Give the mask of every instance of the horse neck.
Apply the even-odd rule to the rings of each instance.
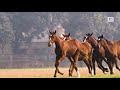
[[[72,40],[72,38],[70,37],[66,37],[66,40]]]
[[[109,45],[111,44],[112,45],[108,40],[104,39],[104,45],[103,46],[107,51],[112,52]]]
[[[116,41],[115,44],[120,45],[120,41]]]
[[[56,41],[55,42],[56,48],[62,48],[63,44],[63,40],[58,36],[56,36]]]
[[[72,38],[70,37],[66,38],[69,40],[72,40]]]
[[[91,45],[94,49],[98,48],[99,44],[98,46],[98,43],[96,39],[92,37],[92,40]]]

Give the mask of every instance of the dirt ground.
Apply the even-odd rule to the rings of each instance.
[[[53,76],[54,74],[55,68],[40,68],[38,69],[0,69],[0,78],[55,78]],[[60,78],[68,78],[68,72],[69,68],[60,68],[60,71],[64,73],[64,75],[57,74],[57,77]],[[86,68],[79,68],[79,70],[82,78],[83,77],[84,79],[84,77],[88,77],[91,75],[88,73],[88,69]],[[97,71],[97,75],[103,75],[103,73],[100,69],[96,68],[98,69],[95,71]],[[114,69],[115,74],[120,74],[120,72],[118,70]],[[77,75],[77,74],[74,70],[73,77],[73,78],[78,76]],[[109,71],[107,74],[109,75]]]

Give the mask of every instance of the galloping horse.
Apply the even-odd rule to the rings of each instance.
[[[107,61],[105,57],[105,51],[103,47],[99,45],[99,44],[96,39],[92,36],[94,34],[92,33],[90,34],[91,33],[86,34],[86,38],[85,36],[83,42],[87,42],[86,41],[90,43],[92,46],[94,50],[93,51],[93,59],[92,57],[93,61],[94,74],[96,74],[95,63],[96,60],[98,66],[103,72],[104,73],[108,72],[108,69],[103,67],[102,64],[103,59],[107,64]]]
[[[85,59],[84,55],[83,55],[79,53],[79,56],[78,61],[82,61],[82,59],[87,66],[90,74],[94,74],[92,72],[92,47],[88,42],[84,42],[83,44],[83,42],[79,42],[80,48],[79,48],[85,55],[86,57],[87,55],[88,59]],[[70,37],[70,33],[68,34],[63,34],[64,38],[64,40],[67,40],[65,41],[70,40],[74,40]],[[72,74],[72,71],[71,72]]]
[[[73,56],[77,50],[79,46],[79,42],[76,40],[72,40],[66,41],[62,39],[57,35],[56,30],[53,32],[48,31],[50,32],[50,33],[48,45],[49,47],[53,45],[51,44],[55,43],[56,46],[55,51],[56,57],[55,68],[56,68],[54,76],[55,78],[57,75],[56,76],[57,72],[61,74],[62,76],[63,74],[63,73],[59,71],[58,67],[61,61],[66,57],[69,57],[67,58],[71,61],[71,65],[72,67],[73,60],[71,59],[74,59],[70,57],[74,57]],[[80,74],[76,66],[75,69],[77,71],[78,75],[79,78]],[[69,76],[71,76],[71,75],[70,71],[72,70],[69,70]]]
[[[116,69],[118,69],[120,72],[120,68],[118,66],[118,51],[119,53],[117,46],[117,44],[115,43],[119,43],[118,42],[114,43],[113,41],[109,41],[102,36],[104,35],[102,35],[98,37],[98,39],[101,45],[104,47],[105,51],[105,55],[108,60],[108,65],[110,70],[110,74],[114,74],[113,69],[115,63]]]
[[[66,40],[71,40],[73,38],[70,37],[70,33],[68,34],[61,34],[63,35],[63,39]]]
[[[116,47],[117,47],[117,53],[119,61],[120,59],[120,41],[116,41],[114,42]]]

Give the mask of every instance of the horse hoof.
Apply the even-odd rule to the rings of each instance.
[[[53,76],[56,77],[58,76]]]
[[[105,72],[109,72],[108,68],[105,68]]]
[[[107,74],[107,71],[104,71],[106,72],[102,72],[105,74]]]
[[[62,76],[64,73],[61,73]]]
[[[77,77],[80,78],[80,75]]]
[[[114,72],[111,72],[113,73],[109,73],[112,75],[114,75]]]

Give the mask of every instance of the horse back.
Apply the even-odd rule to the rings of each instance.
[[[67,56],[73,55],[79,47],[79,43],[78,40],[74,39],[70,39],[72,40],[68,40],[64,41],[63,45],[63,49],[62,47],[63,51],[65,51]]]
[[[82,42],[84,43],[80,43],[80,47],[84,48],[89,51],[93,50],[92,49],[91,43],[90,45],[88,42]]]
[[[82,55],[87,56],[91,56],[92,54],[92,46],[87,42],[81,42],[83,43],[79,43],[79,47],[80,45],[79,49],[81,53],[82,51]]]
[[[117,52],[117,55],[120,56],[120,41],[116,41],[115,44]]]

